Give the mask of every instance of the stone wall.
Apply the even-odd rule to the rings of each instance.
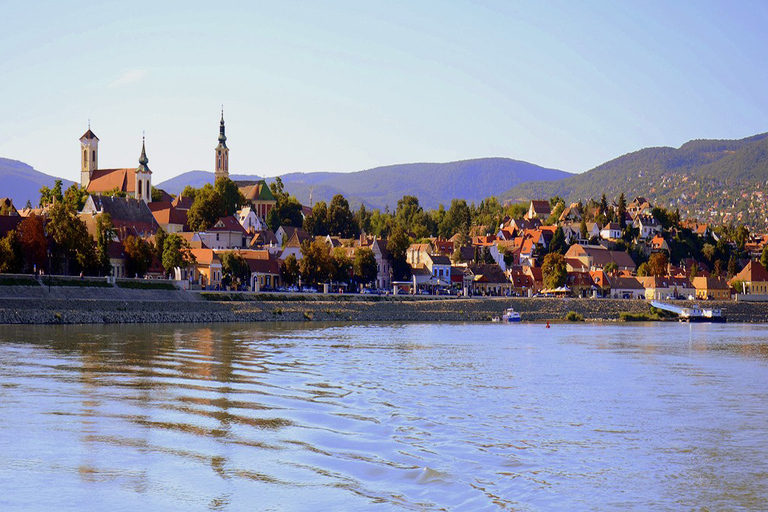
[[[285,300],[273,297],[268,300],[213,301],[201,299],[199,295],[183,292],[132,290],[121,290],[142,293],[128,300],[96,298],[0,298],[0,324],[145,323],[182,323],[300,321],[332,321],[355,322],[378,321],[412,321],[425,322],[448,321],[488,321],[495,316],[500,316],[506,307],[513,307],[520,312],[524,321],[560,321],[570,310],[579,313],[588,321],[617,321],[621,312],[648,313],[650,308],[647,302],[638,300],[522,298],[511,299],[497,298],[475,298],[471,299],[390,297],[373,298],[344,296],[337,298],[316,295],[296,300],[296,296]],[[723,307],[730,322],[768,322],[768,303],[707,302],[705,307]],[[175,300],[176,294],[181,294],[185,300]],[[146,296],[159,297],[159,300],[147,300]]]

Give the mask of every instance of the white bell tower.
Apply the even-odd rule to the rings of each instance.
[[[80,138],[81,146],[81,188],[87,188],[91,180],[92,174],[98,167],[98,145],[99,139],[91,130],[89,121],[88,131]]]

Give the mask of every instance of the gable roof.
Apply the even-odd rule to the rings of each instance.
[[[750,260],[747,264],[733,279],[742,281],[751,282],[757,281],[758,282],[763,282],[768,281],[768,272],[759,261]]]
[[[86,188],[89,193],[107,192],[116,189],[122,192],[131,193],[135,192],[135,178],[136,168],[122,168],[120,169],[101,169],[93,171],[91,178]]]
[[[238,220],[238,219],[233,216],[225,216],[219,218],[210,228],[205,231],[210,232],[234,232],[243,234],[247,234],[246,230],[242,226]]]
[[[97,215],[103,213],[108,213],[111,217],[114,226],[118,232],[122,232],[121,236],[125,236],[127,232],[133,231],[137,234],[142,235],[154,234],[159,226],[148,205],[144,201],[128,197],[124,198],[112,196],[90,195],[83,209],[83,214]]]
[[[99,140],[98,138],[92,131],[89,126],[89,129],[83,134],[79,140],[86,139],[92,139]]]
[[[159,225],[168,224],[174,224],[184,226],[187,224],[187,214],[186,210],[180,210],[174,207],[170,201],[164,201],[160,202],[152,202],[147,205],[158,223]]]
[[[265,180],[260,180],[252,186],[244,193],[246,200],[251,201],[276,201],[276,200]]]

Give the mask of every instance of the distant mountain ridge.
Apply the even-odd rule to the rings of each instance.
[[[628,201],[635,196],[643,196],[652,202],[674,209],[679,209],[684,217],[719,223],[742,223],[761,228],[768,226],[768,210],[764,197],[768,187],[768,132],[737,140],[692,140],[677,148],[665,147],[647,148],[621,156],[586,172],[557,182],[527,182],[499,195],[502,201],[513,202],[559,195],[568,202],[600,197],[604,192],[609,200],[616,200],[623,191]]]
[[[310,189],[313,202],[322,201],[329,202],[335,194],[343,194],[353,206],[364,204],[368,207],[379,208],[394,208],[403,195],[416,195],[424,208],[436,208],[440,203],[448,207],[452,199],[458,198],[477,202],[520,183],[532,180],[560,180],[572,175],[560,170],[546,168],[525,162],[506,158],[481,158],[447,163],[415,163],[386,166],[350,173],[326,172],[291,173],[280,176],[287,191],[294,195],[304,204],[310,204]],[[199,186],[213,181],[213,172],[193,171],[156,185],[170,193],[177,194],[188,184]],[[247,181],[259,178],[252,176],[230,175],[234,181]]]
[[[33,206],[37,206],[40,198],[39,190],[43,186],[53,187],[57,178],[38,171],[27,164],[19,161],[0,157],[0,197],[10,197],[17,208],[23,208],[29,199]],[[62,179],[62,186],[63,190],[71,186],[73,181]]]

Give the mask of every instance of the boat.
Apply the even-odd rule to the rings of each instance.
[[[696,305],[692,307],[681,307],[653,300],[650,306],[677,314],[681,322],[695,322],[724,323],[728,321],[726,317],[721,309],[710,309],[702,308]]]
[[[519,312],[517,312],[512,308],[507,308],[501,318],[502,322],[521,322],[521,317]]]

